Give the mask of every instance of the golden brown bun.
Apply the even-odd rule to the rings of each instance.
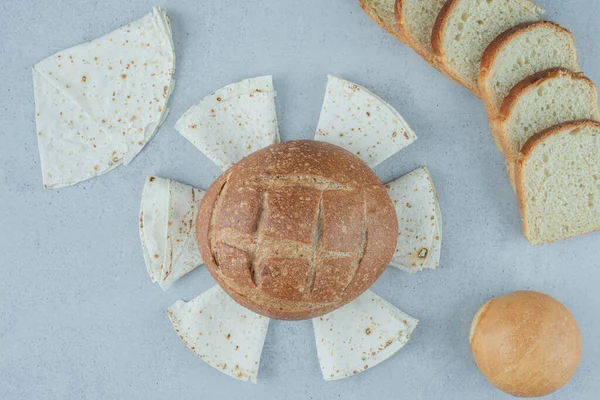
[[[567,383],[578,367],[581,355],[581,335],[577,324],[573,316],[565,306],[551,297],[540,293],[529,291],[520,291],[493,299],[481,307],[472,322],[470,338],[470,343],[474,358],[483,375],[498,389],[517,397],[538,397],[552,393]]]
[[[393,205],[382,183],[366,164],[348,151],[330,144],[314,141],[293,141],[270,146],[247,157],[220,176],[208,190],[200,205],[197,223],[197,238],[202,257],[212,275],[228,294],[239,303],[255,312],[272,318],[292,320],[312,318],[334,310],[356,298],[373,284],[389,264],[396,246],[397,220]]]

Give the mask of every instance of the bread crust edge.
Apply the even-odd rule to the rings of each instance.
[[[485,104],[487,109],[490,108],[493,112],[492,117],[500,110],[496,110],[491,98],[491,92],[488,85],[486,84],[486,80],[491,72],[496,58],[505,45],[516,36],[528,31],[535,29],[539,26],[550,26],[558,31],[562,31],[573,37],[572,32],[558,24],[547,20],[542,20],[538,21],[522,23],[506,30],[494,39],[487,47],[482,55],[480,65],[480,72],[478,76],[478,88],[481,93],[481,97]]]
[[[556,125],[540,132],[532,136],[524,145],[519,156],[515,161],[515,185],[517,194],[518,204],[522,222],[522,230],[523,234],[530,243],[534,245],[540,245],[584,235],[596,231],[600,230],[600,225],[597,229],[593,229],[589,231],[547,241],[537,240],[530,234],[527,220],[526,203],[525,199],[526,193],[523,183],[523,172],[524,166],[535,149],[540,144],[546,139],[557,134],[567,129],[575,129],[585,127],[595,127],[600,129],[600,122],[589,120],[580,120],[578,121],[571,121]]]
[[[596,85],[581,72],[574,72],[565,68],[559,67],[545,70],[529,76],[522,80],[514,86],[504,100],[500,109],[493,122],[497,128],[498,138],[501,145],[501,151],[507,159],[515,159],[519,155],[511,152],[509,139],[507,135],[505,126],[508,122],[515,107],[522,96],[527,92],[539,86],[549,80],[561,77],[569,77],[575,80],[581,80],[586,82],[592,88],[595,95],[594,103],[597,104],[597,100]]]
[[[394,29],[395,27],[388,27],[379,16],[375,13],[373,9],[370,5],[369,0],[359,0],[359,4],[362,10],[378,25],[401,42],[407,46],[411,47],[407,42],[405,37],[399,29]]]
[[[452,71],[447,63],[447,59],[444,53],[442,44],[443,40],[443,32],[448,22],[450,16],[456,7],[459,0],[447,0],[440,10],[433,27],[432,33],[431,42],[436,64],[439,65],[439,69],[452,80],[462,85],[478,97],[481,97],[478,88],[471,85],[463,80],[456,74]]]

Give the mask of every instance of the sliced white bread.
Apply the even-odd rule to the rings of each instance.
[[[598,120],[598,107],[596,86],[582,74],[559,68],[546,70],[526,78],[514,86],[502,104],[499,113],[492,123],[498,133],[498,137],[501,149],[507,160],[507,169],[509,178],[514,185],[514,163],[526,141],[540,131],[565,122],[585,119]]]
[[[579,71],[574,38],[570,31],[553,22],[547,21],[539,21],[512,28],[498,36],[486,49],[481,60],[481,68],[478,79],[478,86],[489,116],[493,117],[498,111],[504,99],[515,85],[530,75],[555,67],[562,67],[575,72]]]
[[[433,50],[440,65],[447,73],[474,93],[479,96],[477,81],[480,70],[481,57],[488,46],[498,35],[516,25],[539,20],[538,14],[541,10],[529,0],[448,0],[441,9],[434,24],[431,40]]]
[[[446,1],[447,0],[396,0],[396,16],[397,28],[400,34],[405,38],[405,42],[430,63],[435,64],[435,57],[431,43],[431,37],[434,24],[439,12]]]
[[[527,141],[516,163],[516,175],[517,193],[525,237],[533,244],[542,244],[589,233],[600,229],[600,123],[586,120],[570,122],[550,128],[535,135]]]
[[[396,24],[395,9],[395,0],[359,0],[359,3],[364,12],[381,27],[401,41],[406,44],[405,38],[404,37],[397,28]]]

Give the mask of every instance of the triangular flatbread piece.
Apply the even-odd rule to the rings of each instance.
[[[171,180],[150,176],[146,180],[142,196],[140,216],[140,234],[146,265],[152,282],[158,282],[162,289],[166,290],[177,280],[197,267],[203,264],[196,242],[195,234],[196,219],[199,203],[204,195],[204,191]]]
[[[148,273],[153,283],[160,279],[162,267],[165,256],[165,250],[168,227],[169,191],[169,180],[152,176],[147,176],[143,190],[140,210],[139,229],[144,258]]]
[[[398,220],[398,236],[396,249],[390,265],[411,272],[416,272],[425,269],[437,269],[439,264],[441,235],[441,214],[433,181],[426,167],[421,167],[408,174],[386,185],[388,193],[395,207]]]
[[[372,167],[377,165],[412,143],[416,138],[415,134],[400,114],[381,98],[363,87],[351,82],[329,75],[324,101],[315,137],[315,140],[328,142],[344,148],[356,155]]]
[[[175,58],[170,25],[166,12],[155,7],[151,13],[102,37],[60,52],[34,65],[34,89],[36,108],[36,120],[44,185],[49,188],[69,186],[104,173],[122,164],[127,164],[136,156],[155,133],[168,113],[167,102],[174,85]]]
[[[176,124],[176,129],[187,139],[223,170],[230,168],[233,164],[250,154],[260,149],[279,142],[279,135],[275,105],[275,93],[271,75],[249,79],[235,83],[218,90],[205,98],[198,104],[189,109],[179,120]]]
[[[240,380],[256,383],[258,374],[260,360],[269,323],[269,318],[256,314],[239,305],[228,296],[218,285],[188,303],[179,300],[169,308],[169,317],[176,331],[189,349],[210,365],[228,375]]]
[[[411,334],[418,324],[417,320],[404,313],[371,291],[369,289],[355,300],[341,308],[328,314],[313,319],[313,324],[318,356],[324,380],[334,380],[349,377],[369,369],[387,359],[397,352],[408,342]]]

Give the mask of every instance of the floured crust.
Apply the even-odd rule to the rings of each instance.
[[[201,203],[197,221],[197,239],[203,259],[215,279],[237,302],[260,314],[279,319],[296,320],[318,316],[334,310],[354,299],[371,286],[389,264],[396,246],[397,220],[393,205],[384,187],[372,171],[354,155],[336,146],[316,141],[293,141],[270,146],[253,154],[231,168],[215,181]]]
[[[520,155],[515,162],[515,186],[517,194],[519,209],[521,214],[522,226],[522,230],[525,237],[533,244],[541,244],[539,243],[533,243],[529,234],[529,227],[527,222],[526,205],[526,191],[523,182],[523,172],[524,166],[527,162],[537,146],[544,142],[547,138],[560,133],[566,130],[572,130],[587,127],[594,127],[600,130],[600,122],[589,120],[583,120],[581,121],[572,121],[557,125],[537,133],[528,140],[523,147]],[[575,234],[555,240],[564,240],[572,237],[584,235],[600,229],[599,228]]]

